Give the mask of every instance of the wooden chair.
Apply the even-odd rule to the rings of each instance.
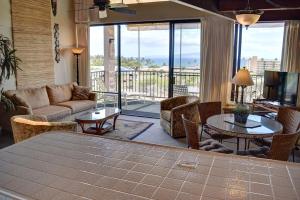
[[[191,149],[210,151],[222,153],[232,153],[234,152],[230,149],[229,149],[217,141],[212,139],[206,140],[202,142],[199,142],[199,134],[198,130],[199,126],[199,121],[192,121],[186,118],[185,115],[181,115],[183,122],[188,148],[193,148]]]
[[[218,132],[209,128],[206,124],[208,118],[214,115],[221,114],[222,110],[222,107],[221,102],[205,102],[203,103],[199,103],[198,106],[199,113],[202,127],[200,135],[200,139],[202,138],[203,132],[204,132],[211,136],[211,138],[212,138],[221,142],[221,144],[223,139],[228,139],[233,138],[233,137],[225,135],[220,132]]]
[[[271,147],[269,147],[265,146],[258,149],[238,152],[239,155],[251,155],[257,157],[265,158],[269,159],[285,161],[288,161],[290,155],[300,134],[300,131],[299,131],[295,133],[278,134],[273,136]]]

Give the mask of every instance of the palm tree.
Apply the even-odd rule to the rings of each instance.
[[[11,42],[8,38],[0,34],[0,89],[4,80],[8,80],[11,76],[15,76],[17,71],[19,69],[19,64],[21,61],[15,54],[16,50],[12,47]],[[14,106],[12,102],[4,95],[3,94],[3,88],[1,89],[0,98],[0,103],[4,105],[5,110],[13,110]]]

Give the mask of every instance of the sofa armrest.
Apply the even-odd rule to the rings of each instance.
[[[171,112],[171,121],[182,121],[181,115],[183,114],[189,119],[193,119],[193,121],[199,121],[200,118],[199,115],[197,103],[191,103],[189,104],[185,104],[172,109]]]
[[[161,110],[170,110],[181,105],[185,104],[186,102],[186,96],[179,96],[177,97],[169,98],[160,102]]]
[[[89,96],[89,100],[94,101],[96,102],[97,100],[97,93],[95,92],[90,92]]]

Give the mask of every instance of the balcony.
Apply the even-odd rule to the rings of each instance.
[[[168,98],[169,80],[169,72],[166,70],[140,70],[136,71],[132,70],[133,71],[121,71],[121,92],[122,108],[126,110],[131,110],[149,112],[159,113],[159,102],[164,99]],[[91,72],[91,82],[93,91],[99,92],[98,99],[98,103],[104,106],[117,106],[118,98],[117,88],[118,78],[118,72],[114,73],[113,82],[106,83],[105,78],[105,71],[101,70],[95,70]],[[199,69],[191,69],[179,71],[179,69],[174,69],[174,76],[175,86],[177,85],[182,86],[188,90],[184,94],[199,96],[200,74]],[[252,75],[254,85],[245,89],[245,101],[250,103],[254,99],[262,97],[263,89],[263,75]]]

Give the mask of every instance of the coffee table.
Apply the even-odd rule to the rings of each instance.
[[[80,125],[81,128],[83,133],[101,135],[111,130],[115,130],[115,124],[117,119],[120,114],[121,110],[118,108],[105,108],[101,109],[97,109],[88,113],[81,115],[80,116],[75,118],[76,122]],[[94,125],[96,126],[85,129],[85,124],[96,124]],[[113,119],[113,123],[110,123],[106,121],[109,119]]]

